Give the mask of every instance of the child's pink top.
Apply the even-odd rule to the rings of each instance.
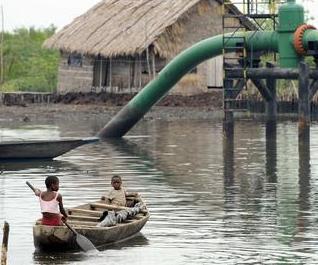
[[[42,193],[40,193],[39,200],[40,198],[40,202],[41,212],[44,213],[51,213],[58,214],[60,213],[59,206],[59,202],[57,200],[58,193],[56,191],[56,196],[51,200],[50,201],[46,201],[41,198]]]

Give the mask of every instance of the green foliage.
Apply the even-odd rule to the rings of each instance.
[[[56,29],[52,24],[50,27],[42,29],[28,28],[21,28],[17,29],[12,33],[5,32],[3,38],[3,82],[0,86],[0,91],[25,91],[48,92],[53,91],[56,89],[59,55],[58,51],[54,51],[42,48],[43,41],[53,35]]]

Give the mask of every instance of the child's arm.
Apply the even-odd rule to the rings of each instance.
[[[59,203],[59,205],[60,213],[64,216],[65,220],[68,216],[64,208],[62,199],[62,195],[60,194],[58,194],[57,200]]]
[[[34,187],[30,182],[26,181],[26,183],[32,190],[36,196],[40,196],[41,192],[41,190],[37,188]]]
[[[104,196],[103,197],[102,195],[101,200],[104,200],[106,204],[110,204],[111,202],[111,201],[108,197]]]
[[[110,204],[113,198],[111,194],[112,194],[112,191],[109,191],[107,195],[108,196],[103,196],[102,195],[101,200],[104,200],[106,204]]]

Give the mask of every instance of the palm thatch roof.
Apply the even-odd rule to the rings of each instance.
[[[174,24],[182,17],[186,16],[188,11],[193,7],[200,2],[207,2],[207,0],[103,0],[82,15],[76,18],[61,30],[45,41],[44,47],[58,49],[64,52],[97,55],[101,55],[107,57],[114,57],[120,55],[133,55],[142,53],[148,47],[153,44],[156,52],[162,55],[166,55],[164,51],[168,47],[162,44],[169,35],[177,35],[178,27],[174,27],[173,32],[170,26]],[[234,6],[230,7],[234,13],[240,12]],[[159,38],[160,35],[166,36]],[[216,0],[218,3],[222,0]]]

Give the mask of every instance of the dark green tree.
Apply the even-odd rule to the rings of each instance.
[[[45,92],[54,91],[56,88],[57,78],[57,74],[59,55],[58,51],[54,51],[42,48],[43,41],[54,34],[56,29],[52,24],[50,27],[42,29],[28,28],[18,28],[12,33],[5,32],[3,38],[3,82],[0,86],[1,91],[30,91]]]

